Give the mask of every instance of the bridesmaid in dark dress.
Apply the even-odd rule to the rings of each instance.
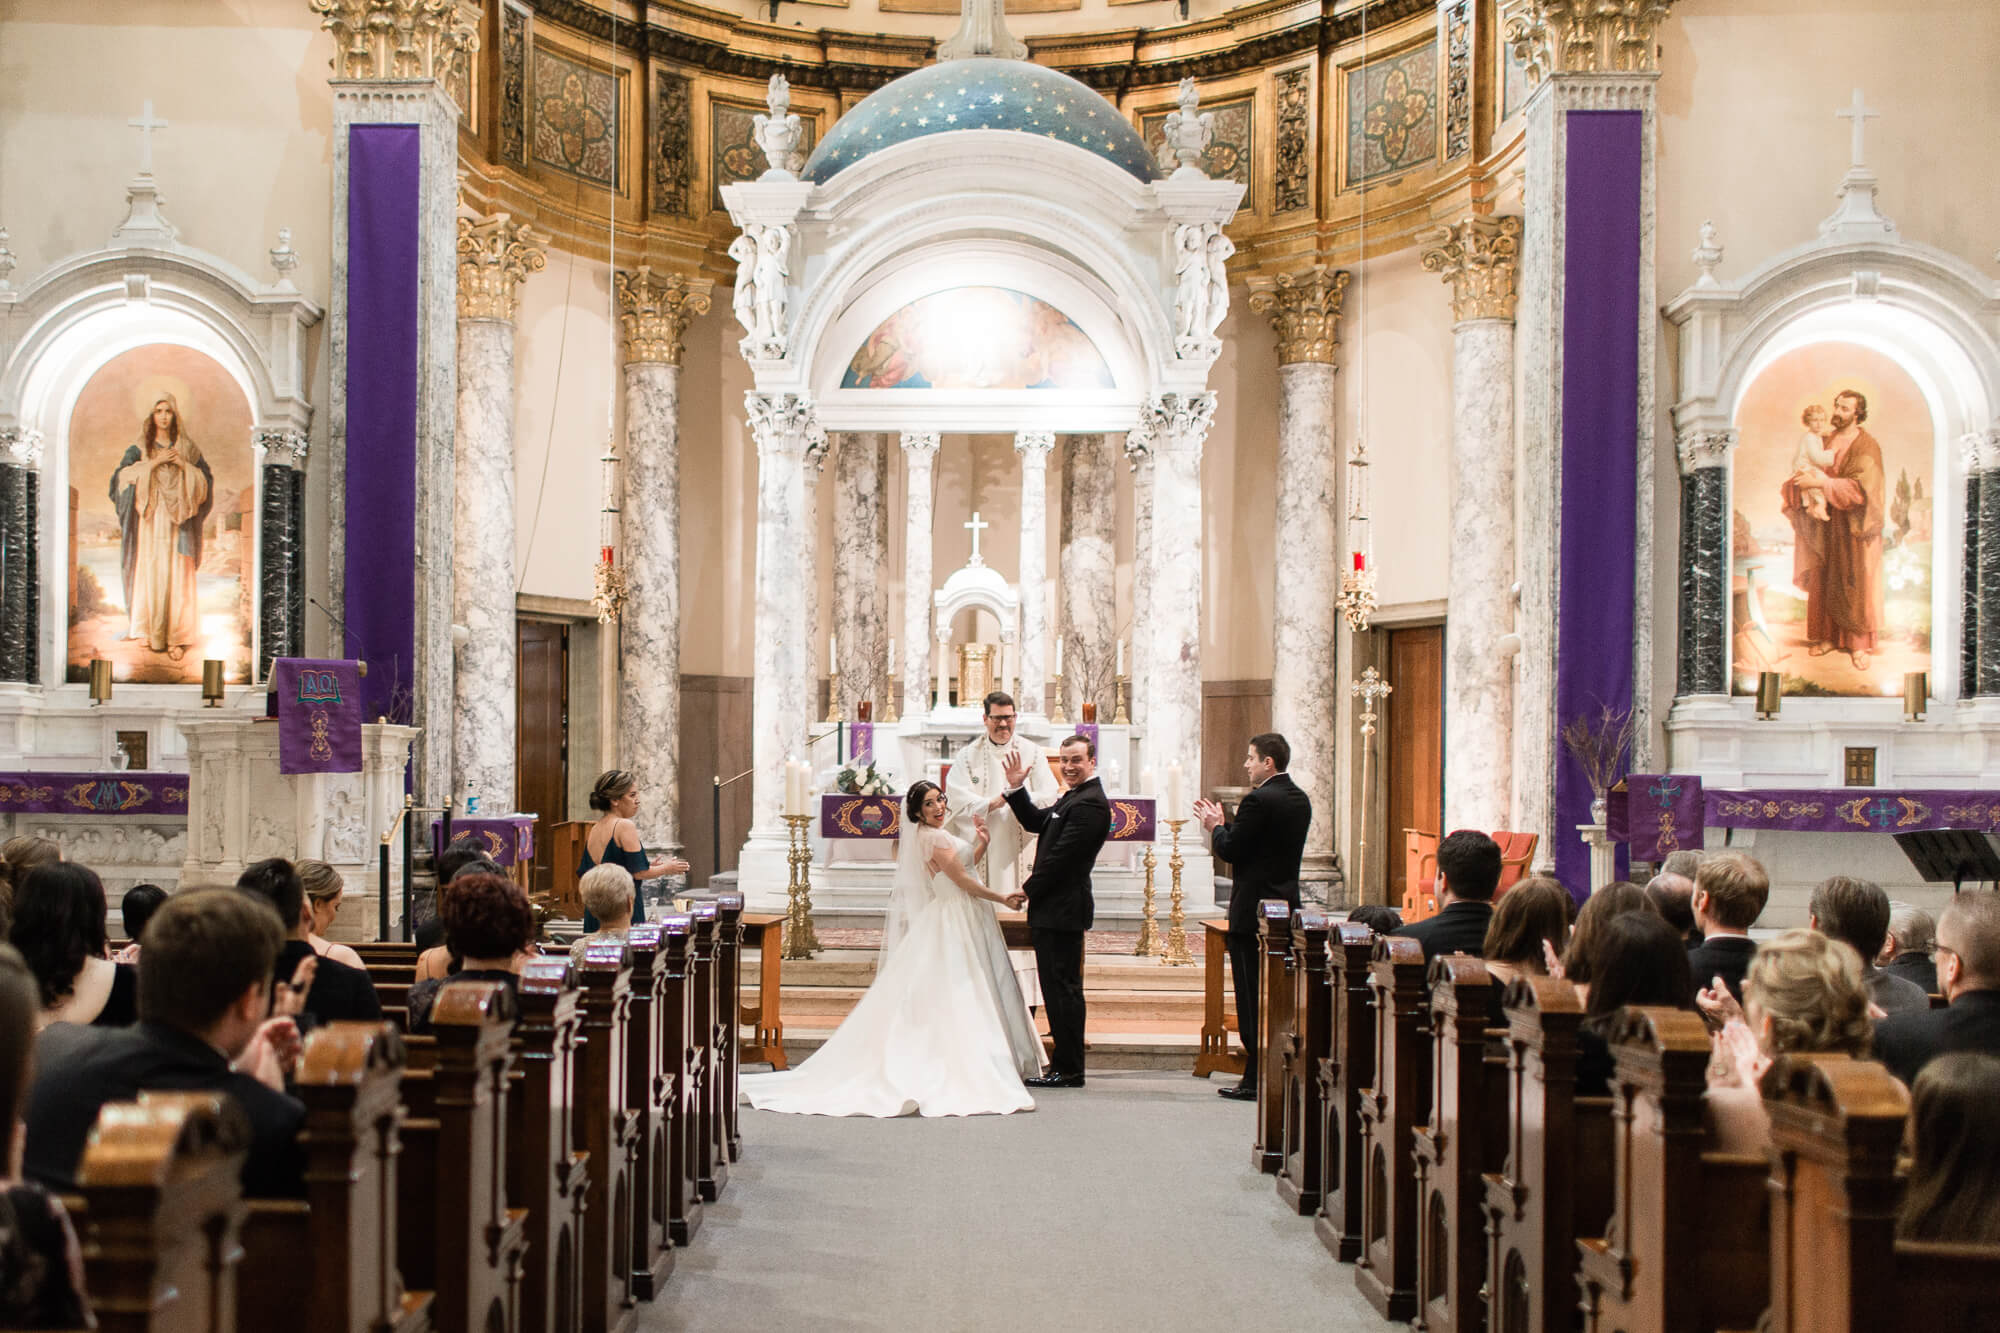
[[[614,864],[628,870],[636,884],[652,878],[687,872],[690,864],[678,858],[665,858],[656,863],[649,859],[634,820],[640,804],[635,776],[630,771],[613,769],[601,775],[594,786],[588,804],[601,815],[586,832],[584,851],[579,864],[579,876],[600,864]],[[634,893],[634,924],[645,921],[643,890]],[[597,920],[586,910],[583,925],[586,934],[598,931]]]

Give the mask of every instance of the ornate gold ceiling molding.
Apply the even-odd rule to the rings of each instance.
[[[448,79],[457,61],[479,48],[475,27],[459,13],[455,0],[308,0],[311,10],[322,18],[322,28],[332,33],[337,42],[334,62],[335,79],[370,80]]]

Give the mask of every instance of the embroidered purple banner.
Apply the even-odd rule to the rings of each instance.
[[[1095,723],[1079,723],[1075,728],[1074,734],[1080,735],[1088,738],[1094,751],[1099,744],[1099,725]]]
[[[1675,850],[1702,848],[1704,823],[1703,786],[1699,777],[1688,775],[1656,775],[1634,774],[1625,779],[1622,790],[1614,790],[1607,795],[1607,831],[1615,841],[1629,842],[1631,858],[1659,863]]]
[[[850,746],[850,762],[857,765],[866,765],[872,763],[874,758],[873,737],[873,722],[856,721],[849,724]]]
[[[355,661],[279,658],[272,662],[270,694],[275,701],[280,730],[279,763],[281,774],[360,772],[362,765],[362,698],[358,665]]]
[[[510,869],[516,865],[532,863],[534,851],[534,816],[524,814],[499,818],[453,819],[451,843],[455,846],[471,842],[499,866]],[[443,831],[441,821],[433,820],[431,838],[434,857],[443,851]]]
[[[1111,797],[1110,801],[1111,809],[1111,829],[1107,841],[1153,841],[1156,835],[1156,801],[1150,797]]]
[[[835,793],[820,795],[820,836],[827,839],[894,839],[900,834],[901,799],[893,796],[868,796]]]
[[[66,773],[0,773],[0,813],[187,816],[190,776],[178,773],[121,772],[93,773],[70,772]]]
[[[2000,792],[1981,790],[1904,790],[1841,788],[1836,789],[1712,790],[1705,794],[1705,822],[1720,827],[1792,831],[1908,833],[1949,829],[2000,832]]]

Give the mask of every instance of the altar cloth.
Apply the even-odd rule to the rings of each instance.
[[[522,814],[495,818],[454,818],[451,827],[453,846],[471,840],[496,864],[505,869],[533,862],[535,816]],[[442,822],[433,820],[431,838],[434,857],[443,851]]]
[[[116,771],[96,773],[0,773],[0,813],[125,815],[130,816],[187,816],[190,780],[186,773]]]
[[[1656,862],[1676,848],[1702,848],[1707,827],[1826,833],[1904,833],[1949,830],[2000,832],[2000,791],[1977,789],[1895,789],[1877,788],[1789,789],[1704,789],[1698,776],[1682,774],[1632,775],[1607,797],[1607,829],[1613,840],[1630,842],[1633,858]]]

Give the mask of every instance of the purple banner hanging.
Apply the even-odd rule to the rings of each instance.
[[[346,368],[345,649],[372,663],[363,694],[366,716],[408,722],[407,708],[392,705],[393,695],[413,688],[415,632],[415,501],[417,454],[420,130],[413,124],[370,124],[349,128]]]
[[[1563,291],[1560,549],[1555,725],[1559,731],[1577,717],[1596,719],[1606,707],[1620,714],[1632,707],[1641,193],[1644,124],[1638,111],[1566,113],[1565,228],[1563,239]],[[1578,762],[1559,744],[1556,756],[1554,828],[1556,874],[1575,893],[1588,889],[1588,853],[1574,827],[1589,823],[1593,792]]]
[[[1076,726],[1074,734],[1085,736],[1090,742],[1094,751],[1099,743],[1099,726],[1095,723],[1080,723]]]
[[[270,695],[275,701],[280,730],[279,765],[281,774],[360,772],[362,765],[361,677],[355,661],[282,658],[273,660]]]
[[[1625,791],[1611,793],[1607,801],[1615,814],[1622,807],[1624,812],[1623,825],[1614,817],[1608,834],[1616,841],[1629,841],[1631,859],[1660,863],[1673,851],[1703,847],[1704,827],[1703,783],[1699,777],[1682,774],[1647,775],[1632,774],[1625,781]]]

